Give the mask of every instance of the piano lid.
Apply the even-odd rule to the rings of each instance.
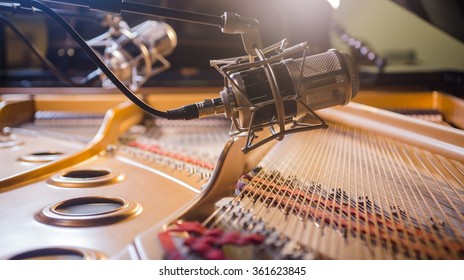
[[[445,70],[464,71],[464,46],[463,39],[464,27],[464,18],[462,10],[454,10],[462,16],[454,21],[462,21],[462,24],[450,31],[454,36],[437,26],[395,3],[405,1],[377,1],[355,0],[353,1],[341,1],[341,5],[334,13],[334,20],[345,29],[346,33],[363,42],[379,55],[388,61],[385,71],[390,72],[432,71]],[[448,16],[450,22],[457,17],[448,10],[453,8],[451,4],[458,5],[457,1],[427,1],[423,5],[424,9],[431,9],[433,4],[438,5],[442,8],[434,13],[430,11],[429,15],[431,19],[437,18],[435,22],[440,25]],[[334,40],[334,44],[341,43]]]

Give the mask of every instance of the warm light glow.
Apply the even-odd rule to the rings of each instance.
[[[339,9],[338,8],[340,5],[340,0],[327,0],[331,6],[335,9]]]

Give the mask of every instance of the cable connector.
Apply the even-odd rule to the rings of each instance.
[[[169,110],[167,112],[167,118],[171,120],[188,120],[198,118],[202,118],[214,115],[224,114],[225,110],[223,102],[221,98],[217,98],[213,99],[205,99],[204,101],[193,104],[187,105],[180,108]]]
[[[199,114],[199,118],[202,118],[214,115],[224,114],[225,112],[223,100],[220,98],[217,98],[213,99],[206,99],[202,102],[195,103],[198,108]]]
[[[199,113],[198,108],[196,104],[189,104],[191,105],[187,105],[180,108],[172,109],[167,111],[167,119],[172,120],[187,120],[199,118]]]

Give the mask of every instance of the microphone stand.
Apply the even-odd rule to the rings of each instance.
[[[248,54],[251,60],[256,54],[255,48],[262,49],[262,44],[259,32],[259,24],[257,20],[253,18],[243,17],[234,13],[226,12],[220,16],[206,14],[156,6],[124,1],[125,0],[61,0],[57,1],[53,0],[43,0],[43,2],[50,2],[75,6],[85,7],[92,10],[97,10],[105,12],[119,14],[122,12],[126,12],[153,17],[158,17],[205,25],[220,27],[221,31],[226,34],[241,34],[245,50]],[[32,8],[32,0],[0,0],[0,2],[19,3],[22,8]]]
[[[62,16],[69,18],[77,18],[84,21],[97,23],[98,24],[105,20],[105,16],[100,13],[95,13],[97,12],[91,14],[83,12],[66,10],[64,9],[53,9],[54,11]],[[0,4],[0,12],[4,12],[13,15],[24,15],[29,16],[35,14],[42,14],[42,11],[35,9],[28,9],[16,4]],[[1,0],[0,2],[7,2]]]

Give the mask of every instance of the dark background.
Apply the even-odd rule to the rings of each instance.
[[[288,39],[291,45],[305,41],[309,42],[311,52],[316,53],[322,52],[330,48],[329,41],[329,32],[332,7],[324,0],[291,0],[287,1],[275,0],[256,0],[212,1],[198,0],[168,1],[164,0],[146,1],[132,1],[136,2],[220,16],[226,11],[249,17],[255,18],[259,21],[262,39],[265,46],[278,42],[284,38]],[[223,34],[217,27],[164,19],[156,17],[147,17],[129,13],[122,13],[123,18],[131,27],[148,19],[165,21],[171,25],[177,33],[178,45],[172,54],[167,57],[171,64],[171,69],[159,76],[152,78],[146,86],[161,85],[165,86],[178,85],[197,85],[201,86],[218,85],[222,84],[222,78],[209,64],[209,60],[245,55],[240,35]],[[48,46],[46,52],[46,56],[63,71],[72,76],[84,75],[95,68],[94,64],[65,31],[52,20],[43,15],[34,15],[34,17],[42,17],[46,24]],[[23,59],[22,65],[9,65],[3,60],[0,64],[0,70],[3,74],[3,85],[10,86],[21,85],[39,86],[64,85],[56,79],[29,53],[31,59]],[[89,11],[85,8],[56,4],[51,4],[54,8],[86,13],[89,17],[81,18],[67,17],[68,20],[85,39],[90,39],[107,31],[97,19],[103,14],[93,11]],[[66,55],[69,49],[75,50],[72,56]],[[3,48],[5,53],[1,57],[5,58],[10,50]],[[27,48],[18,44],[17,48]],[[24,83],[25,78],[28,82]]]
[[[293,45],[302,42],[309,42],[310,54],[323,52],[330,48],[329,36],[332,26],[332,7],[324,0],[150,0],[129,0],[135,2],[219,16],[227,11],[258,19],[260,26],[260,32],[265,46],[278,42],[285,38]],[[216,27],[163,19],[158,17],[147,17],[129,13],[122,13],[123,18],[131,27],[148,19],[165,21],[171,25],[177,33],[178,45],[172,54],[167,57],[172,66],[169,70],[149,80],[144,86],[223,86],[222,77],[209,64],[209,60],[245,55],[240,35],[224,34]],[[0,23],[0,87],[35,87],[66,86],[66,84],[55,78],[20,41],[13,46],[7,49],[7,41],[16,35],[7,34],[5,26]],[[34,35],[34,22],[30,19],[45,23],[44,38],[38,38],[46,42],[47,47],[43,51],[49,60],[69,77],[83,77],[96,68],[94,64],[65,31],[52,20],[43,15],[37,14],[33,16],[8,16],[11,20],[22,22],[21,28],[29,22],[30,35]],[[389,86],[417,86],[426,90],[443,90],[459,96],[464,95],[464,73],[450,72],[439,72],[435,73],[417,73],[392,75],[361,73],[361,87]],[[462,41],[464,37],[464,0],[391,0],[406,9]],[[54,8],[66,10],[86,15],[81,17],[65,17],[86,40],[106,32],[107,28],[102,26],[101,19],[104,14],[83,8],[68,5],[52,4]],[[12,52],[23,52],[20,61],[7,62]],[[440,4],[440,9],[431,9],[431,4]],[[68,55],[68,50],[72,50],[73,55]],[[97,82],[94,86],[100,86]]]

